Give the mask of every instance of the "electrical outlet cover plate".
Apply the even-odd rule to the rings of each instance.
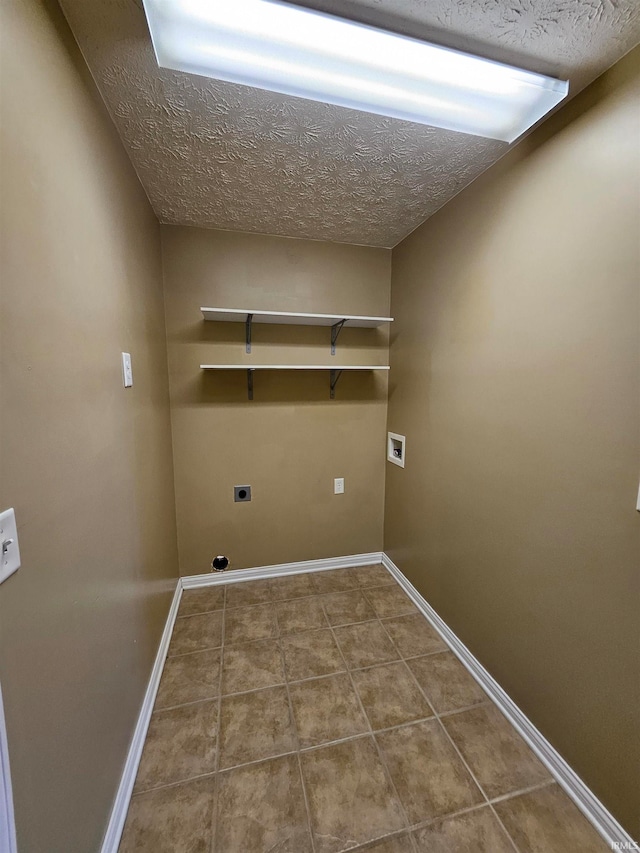
[[[238,486],[234,486],[234,502],[251,502],[251,485]]]
[[[0,584],[4,581],[20,567],[21,563],[15,515],[13,508],[0,513]]]

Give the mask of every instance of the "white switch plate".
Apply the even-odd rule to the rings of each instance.
[[[21,564],[17,530],[14,510],[11,508],[0,514],[0,584],[4,581],[19,568]]]
[[[637,511],[640,511],[640,485],[639,487],[637,503],[636,507]]]
[[[129,353],[122,352],[122,359],[123,379],[124,387],[131,387],[133,383],[131,356]]]
[[[334,494],[344,494],[345,488],[344,482],[344,478],[334,478]]]

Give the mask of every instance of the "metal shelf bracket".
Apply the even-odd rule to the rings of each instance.
[[[246,333],[246,352],[251,354],[251,345],[252,327],[253,313],[248,313],[246,319],[245,327]]]
[[[336,355],[336,345],[338,337],[346,321],[347,320],[343,319],[331,326],[331,355]]]
[[[250,368],[247,371],[247,380],[248,400],[252,401],[254,399],[253,388],[253,376],[254,370]]]
[[[335,399],[335,388],[339,379],[342,374],[343,370],[336,370],[332,369],[330,372],[330,399]]]

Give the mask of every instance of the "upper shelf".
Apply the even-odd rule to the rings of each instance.
[[[237,322],[246,322],[250,316],[252,323],[287,325],[331,326],[341,323],[346,323],[350,326],[364,328],[374,328],[393,321],[392,317],[382,317],[355,315],[338,315],[268,311],[260,311],[252,309],[234,309],[202,307],[201,311],[204,319],[208,321]]]

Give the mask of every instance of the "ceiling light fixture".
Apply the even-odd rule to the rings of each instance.
[[[566,97],[569,83],[275,0],[143,0],[158,63],[162,67],[470,134],[512,142]]]

